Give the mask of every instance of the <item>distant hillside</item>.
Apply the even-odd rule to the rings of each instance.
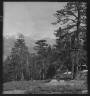
[[[8,57],[6,56],[10,54],[11,49],[14,45],[14,42],[16,42],[16,40],[15,36],[9,37],[8,38],[4,36],[3,38],[4,44],[3,42],[4,47],[3,48],[3,52],[4,58]],[[24,37],[26,42],[26,44],[28,47],[30,53],[35,53],[36,51],[34,49],[35,44],[36,40],[34,38],[30,37]],[[47,38],[43,38],[48,41],[46,42],[51,45],[55,44],[55,39]]]
[[[14,41],[15,43],[16,39],[11,37],[11,38],[8,39],[4,37],[3,40],[3,54],[5,59],[7,55],[9,55],[10,52],[12,47],[14,46]]]
[[[55,45],[55,39],[49,38],[48,37],[44,39],[48,42],[46,43],[50,44],[52,46],[54,43]]]

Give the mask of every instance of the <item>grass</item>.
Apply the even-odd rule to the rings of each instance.
[[[29,93],[36,94],[44,94],[48,93],[51,94],[49,93],[57,94],[55,93],[66,94],[80,94],[82,90],[86,90],[87,89],[85,85],[80,86],[76,85],[73,86],[67,85],[62,86],[64,85],[51,86],[53,85],[49,86],[51,85],[47,86],[40,86],[36,87],[31,91],[27,90],[28,95]]]
[[[21,90],[28,90],[24,93],[27,94],[53,94],[51,93],[56,94],[56,93],[65,94],[77,94],[81,93],[82,90],[86,90],[87,88],[88,87],[84,84],[81,85],[77,84],[73,85],[75,86],[68,85],[70,84],[64,85],[55,85],[57,86],[53,85],[55,86],[51,85],[45,85],[45,83],[44,82],[46,81],[42,81],[41,83],[41,80],[39,80],[34,82],[32,81],[14,81],[7,83],[6,82],[3,86],[3,89],[4,91],[9,90],[16,90],[14,89]]]
[[[4,91],[9,90],[13,90],[17,89],[24,90],[28,89],[28,88],[36,86],[38,83],[39,85],[39,83],[32,81],[14,81],[10,82],[3,84],[3,89]]]
[[[44,84],[50,81],[46,80],[42,80],[30,81],[14,81],[6,83],[3,84],[3,89],[4,91],[11,90],[16,90],[14,89],[21,90],[26,90],[25,94],[81,94],[81,91],[86,90],[87,90],[87,84],[85,84],[86,80],[85,79],[85,77],[83,77],[84,79],[74,80],[64,81],[68,83],[65,85],[48,85]],[[70,85],[71,83],[75,85]]]

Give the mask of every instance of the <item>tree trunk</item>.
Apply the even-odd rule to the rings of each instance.
[[[80,6],[79,8],[80,4],[78,1],[77,10],[78,8],[78,12],[77,25],[77,31],[76,35],[77,41],[77,52],[76,57],[77,55],[76,59],[77,57],[76,61],[77,59],[76,66],[77,66],[76,71],[76,76],[78,73],[78,64],[79,66],[78,61],[78,56],[79,52],[78,54],[79,50],[79,45],[78,47],[79,39],[79,34],[80,22]]]
[[[43,73],[43,81],[44,79],[44,71]]]
[[[81,71],[81,64],[80,62],[80,67],[79,71]]]
[[[45,59],[43,59],[42,63],[43,65],[42,74],[42,76],[43,74],[42,79],[44,79],[44,63]]]
[[[74,62],[72,65],[72,79],[74,79]]]
[[[67,70],[67,77],[68,75],[68,68]]]
[[[78,66],[79,68],[79,61],[78,57],[79,53],[77,52],[76,56],[77,54],[77,59],[76,57],[77,61],[76,64],[77,62],[76,69],[76,76],[78,74],[79,70]]]
[[[72,68],[72,79],[75,79],[77,70],[77,66],[75,62],[71,62],[73,63]]]
[[[41,77],[41,68],[39,73],[40,75],[40,80],[42,76]]]
[[[16,82],[17,80],[17,74],[16,76]]]
[[[21,76],[21,81],[25,80],[24,79],[23,70]]]
[[[21,55],[21,81],[25,80],[24,79],[23,70],[23,57]]]
[[[28,53],[27,56],[27,68],[29,66],[28,61]]]

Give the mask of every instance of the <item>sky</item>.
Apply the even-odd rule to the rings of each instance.
[[[63,7],[66,3],[67,2],[4,2],[4,16],[3,31],[3,35],[8,36],[17,35],[15,34],[21,33],[26,36],[31,36],[32,38],[36,38],[38,39],[47,37],[51,38],[55,38],[54,31],[55,30],[59,28],[59,26],[57,25],[52,25],[51,23],[55,22],[57,20],[56,17],[53,16],[54,13],[56,13],[56,11],[62,9]]]

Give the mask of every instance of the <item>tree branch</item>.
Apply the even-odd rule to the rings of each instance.
[[[0,18],[3,18],[1,15]]]
[[[82,60],[81,60],[83,64],[85,64],[86,68],[87,66]]]
[[[76,23],[76,21],[72,19],[68,19],[71,20]]]
[[[78,18],[75,14],[70,11],[68,11],[67,15],[72,15],[77,18]]]

